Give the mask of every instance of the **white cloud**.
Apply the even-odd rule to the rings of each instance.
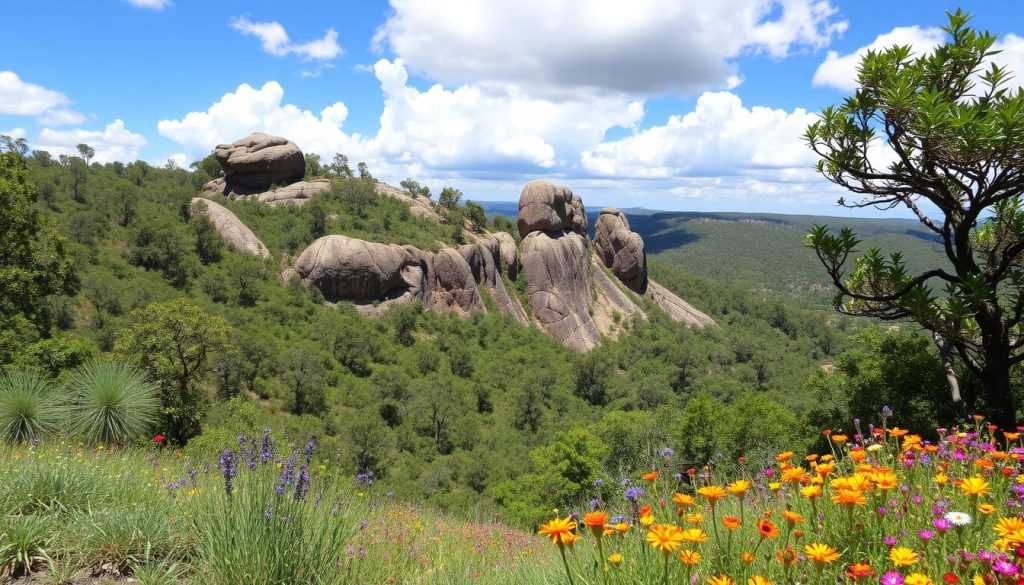
[[[76,111],[68,109],[51,109],[43,113],[37,120],[39,124],[47,126],[74,125],[78,125],[83,123],[88,119],[84,115]]]
[[[147,140],[140,134],[132,132],[126,128],[122,120],[116,119],[102,130],[90,130],[78,129],[61,131],[45,128],[40,132],[34,148],[48,151],[55,156],[62,154],[76,154],[76,144],[85,143],[92,147],[96,153],[93,161],[103,163],[115,161],[133,161],[138,159],[139,150],[147,145]]]
[[[15,73],[11,71],[0,71],[0,114],[7,114],[33,116],[41,114],[47,110],[70,102],[66,95],[23,80]]]
[[[172,5],[172,0],[124,0],[136,7],[150,9],[158,11]]]
[[[266,22],[253,22],[244,17],[238,17],[232,21],[231,27],[243,34],[258,37],[264,51],[274,56],[283,57],[289,54],[296,54],[308,59],[321,60],[329,60],[335,58],[343,52],[342,47],[337,43],[338,33],[333,29],[328,29],[323,38],[297,44],[291,42],[286,31],[282,25],[276,21]]]
[[[27,134],[24,128],[17,127],[9,130],[0,130],[0,135],[5,135],[10,137],[16,140],[20,138],[26,138]]]
[[[671,116],[665,125],[653,126],[628,137],[600,144],[581,153],[582,167],[595,175],[613,177],[657,178],[728,175],[749,172],[769,174],[788,169],[797,169],[809,173],[815,158],[801,138],[807,126],[816,119],[815,115],[799,108],[791,112],[764,107],[744,107],[739,97],[729,92],[708,92],[698,98],[694,111],[682,116]]]
[[[763,52],[777,58],[785,57],[796,45],[820,49],[847,27],[827,0],[637,0],[628,3],[615,0],[528,0],[506,1],[484,0],[391,0],[393,13],[373,39],[378,46],[385,45],[414,72],[450,85],[487,81],[513,83],[534,93],[573,97],[576,92],[590,90],[640,94],[665,91],[690,92],[715,87],[726,87],[735,68],[730,60],[745,52]]]
[[[922,28],[918,26],[898,27],[887,33],[878,36],[871,44],[862,47],[851,53],[841,56],[835,51],[828,51],[825,61],[818,67],[813,78],[813,84],[817,86],[830,86],[845,91],[852,91],[858,87],[857,69],[861,61],[869,50],[878,51],[884,50],[896,45],[910,45],[914,54],[919,55],[925,54],[944,41],[945,33],[938,28]]]

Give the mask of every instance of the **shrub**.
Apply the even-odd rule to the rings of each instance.
[[[35,373],[27,371],[16,371],[0,378],[0,438],[12,442],[23,442],[58,430],[66,419],[67,409],[62,397],[55,392],[49,382]]]
[[[15,575],[30,574],[34,567],[49,560],[45,551],[49,538],[49,529],[47,519],[33,516],[13,516],[4,518],[0,516],[0,575],[10,574]]]
[[[156,421],[160,406],[157,386],[148,380],[140,370],[126,364],[104,361],[93,361],[80,367],[73,372],[68,382],[68,388],[75,399],[71,408],[72,430],[77,434],[81,434],[88,442],[124,444],[145,434]]]

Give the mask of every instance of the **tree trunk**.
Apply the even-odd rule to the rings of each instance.
[[[1017,425],[1015,401],[1010,383],[1009,349],[1000,352],[998,346],[995,352],[986,347],[985,363],[982,372],[982,380],[984,387],[986,405],[990,422],[1005,430],[1015,430]]]
[[[952,346],[946,338],[938,332],[933,332],[933,338],[938,348],[941,362],[947,382],[951,399],[957,416],[960,420],[964,420],[968,417],[965,405],[961,395],[958,380],[953,365]]]

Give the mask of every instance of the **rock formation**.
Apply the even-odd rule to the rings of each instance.
[[[672,318],[677,321],[688,325],[700,327],[716,325],[715,321],[709,316],[700,311],[664,287],[650,279],[648,285],[647,296]]]
[[[600,344],[600,332],[591,314],[592,290],[588,244],[586,233],[586,217],[581,200],[566,187],[556,186],[544,181],[532,181],[524,187],[520,199],[517,226],[523,238],[521,245],[522,271],[527,283],[527,291],[533,312],[545,331],[575,349],[586,352]]]
[[[313,196],[330,190],[330,181],[325,179],[318,179],[311,181],[301,181],[268,191],[253,196],[259,201],[275,207],[281,205],[301,205],[309,201]]]
[[[631,290],[642,295],[647,289],[647,267],[643,240],[640,235],[630,230],[627,217],[620,210],[613,208],[602,209],[596,222],[594,242],[595,253],[620,281]]]
[[[201,198],[192,198],[191,203],[192,213],[201,213],[206,215],[212,222],[219,233],[229,246],[242,253],[265,258],[271,257],[269,251],[256,235],[228,209],[212,201]]]
[[[301,180],[305,172],[305,162],[303,154],[296,144],[284,138],[257,132],[230,144],[221,144],[216,147],[214,154],[225,174],[224,194],[250,194],[268,190],[273,185],[283,185]]]

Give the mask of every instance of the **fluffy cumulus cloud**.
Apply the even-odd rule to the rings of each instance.
[[[584,169],[598,176],[648,178],[657,178],[730,175],[740,173],[773,174],[780,179],[797,179],[791,171],[808,172],[815,159],[800,137],[816,116],[802,109],[791,111],[761,107],[745,107],[737,95],[727,92],[708,92],[698,98],[694,111],[683,115],[671,116],[666,124],[649,127],[626,138],[602,143],[582,153],[581,162]]]
[[[64,105],[70,102],[67,96],[62,93],[23,80],[15,73],[11,71],[0,71],[0,114],[35,116],[53,108]]]
[[[947,40],[946,34],[938,27],[924,28],[913,26],[895,28],[891,31],[878,36],[871,44],[859,48],[854,52],[842,55],[835,51],[828,51],[825,61],[820,64],[813,77],[813,84],[820,86],[827,86],[848,92],[857,89],[857,67],[869,50],[881,51],[896,45],[910,45],[914,54],[922,56]],[[1008,34],[1000,37],[993,47],[998,53],[992,60],[1001,66],[1007,67],[1014,75],[1016,84],[1024,84],[1024,38],[1014,34]]]
[[[847,26],[827,0],[638,0],[627,3],[614,0],[574,0],[556,3],[546,0],[493,1],[489,0],[391,0],[393,13],[375,36],[376,44],[386,46],[414,72],[449,85],[472,83],[482,80],[514,83],[535,93],[549,95],[571,95],[579,90],[622,92],[638,95],[655,92],[690,92],[713,87],[727,87],[738,82],[731,60],[744,52],[762,52],[781,59],[797,47],[822,48]]]
[[[79,112],[68,109],[50,109],[36,119],[41,125],[50,126],[73,125],[83,124],[88,118]]]
[[[101,163],[116,161],[133,161],[138,159],[140,149],[148,145],[145,137],[126,128],[122,120],[117,119],[100,130],[75,129],[71,130],[55,130],[48,128],[41,130],[37,139],[33,145],[34,148],[48,151],[55,156],[62,154],[76,154],[76,145],[82,143],[88,144],[96,151],[93,161]]]
[[[240,17],[232,20],[231,27],[243,34],[257,37],[260,41],[263,49],[268,54],[279,57],[295,54],[307,59],[327,61],[333,59],[342,53],[344,49],[337,43],[338,35],[334,29],[328,29],[323,38],[317,39],[303,43],[292,43],[284,27],[276,21],[264,22],[253,22],[245,17]]]

